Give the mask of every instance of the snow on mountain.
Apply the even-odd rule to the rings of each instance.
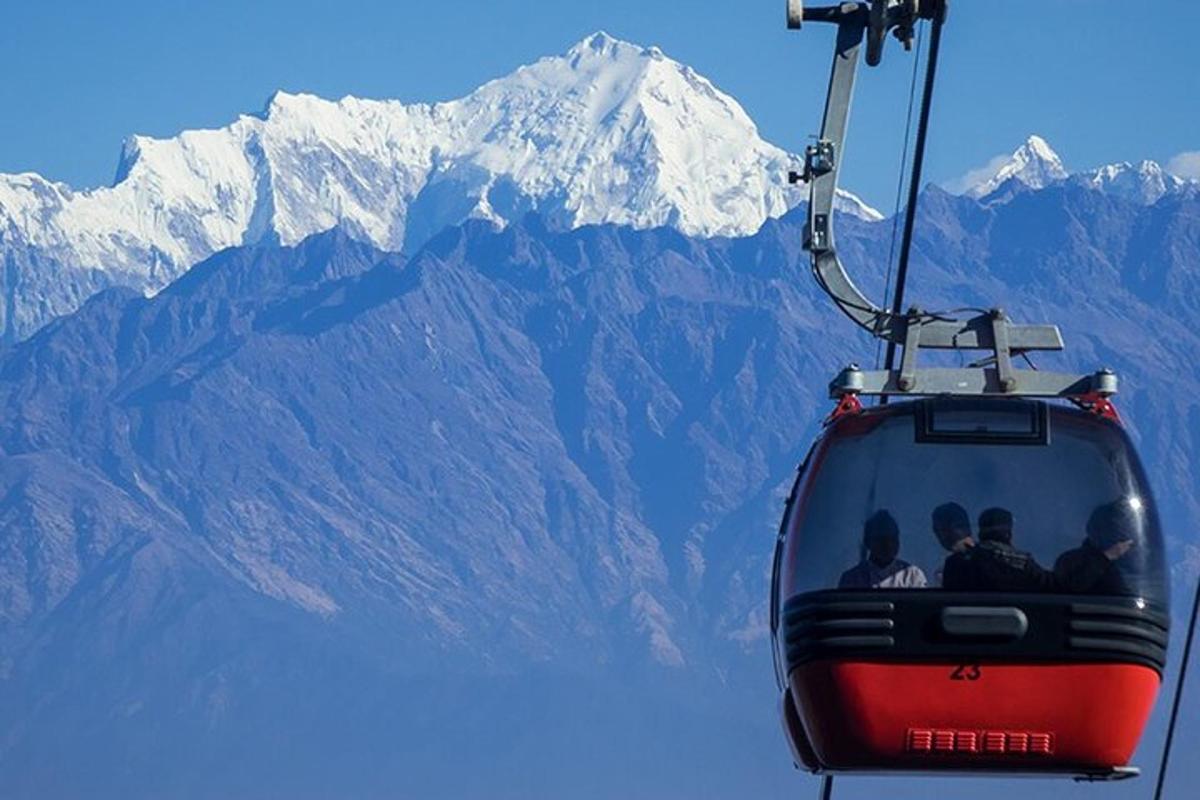
[[[1136,164],[1124,162],[1104,166],[1089,172],[1073,175],[1072,179],[1077,180],[1089,187],[1146,205],[1151,205],[1166,195],[1182,190],[1189,182],[1168,172],[1155,161],[1144,160]]]
[[[1186,180],[1169,172],[1156,162],[1146,159],[1137,163],[1123,162],[1103,166],[1095,169],[1073,173],[1067,171],[1058,155],[1041,136],[1033,135],[1009,157],[998,157],[983,168],[969,173],[958,186],[951,188],[975,199],[994,201],[1001,198],[1001,189],[1014,183],[1033,189],[1039,189],[1067,180],[1084,187],[1145,205],[1151,205],[1163,197],[1193,187],[1200,186],[1200,182]]]
[[[1060,158],[1044,139],[1032,134],[1008,159],[995,164],[991,174],[969,187],[964,194],[979,199],[988,196],[1010,180],[1015,180],[1031,188],[1039,189],[1066,178],[1068,174]]]
[[[261,115],[243,115],[225,129],[188,131],[167,140],[136,136],[127,141],[112,187],[78,191],[34,174],[0,175],[0,251],[21,269],[19,285],[7,277],[0,330],[9,338],[28,333],[53,316],[70,311],[100,286],[116,283],[154,292],[207,255],[230,246],[276,240],[284,246],[339,225],[359,238],[386,250],[411,250],[448,225],[479,217],[503,226],[534,209],[564,228],[610,222],[641,228],[671,226],[690,236],[747,235],[804,200],[803,188],[786,186],[785,176],[801,159],[764,141],[743,108],[704,77],[652,47],[645,48],[597,32],[559,56],[545,58],[483,86],[463,99],[429,105],[347,98],[335,102],[304,94],[275,93]],[[842,209],[870,221],[882,216],[849,194]]]

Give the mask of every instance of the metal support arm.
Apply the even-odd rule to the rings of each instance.
[[[917,20],[944,14],[944,0],[867,0],[806,9],[801,0],[788,0],[788,27],[799,28],[804,21],[837,24],[837,35],[823,119],[818,140],[806,149],[803,173],[789,176],[794,182],[803,179],[809,186],[809,204],[803,247],[809,251],[814,278],[845,314],[875,337],[904,348],[901,370],[859,374],[880,377],[871,381],[877,394],[924,394],[948,391],[957,394],[1063,395],[1074,396],[1077,390],[1090,391],[1093,383],[1091,376],[1035,374],[1012,368],[1012,356],[1030,351],[1061,350],[1064,342],[1056,325],[1016,325],[998,309],[964,320],[948,319],[913,309],[904,314],[878,307],[855,285],[838,256],[833,221],[837,189],[860,50],[865,37],[868,41],[868,64],[878,63],[886,33],[892,32],[907,45]],[[920,349],[991,350],[995,368],[974,367],[957,370],[918,370],[917,357]]]
[[[860,48],[868,22],[867,5],[849,3],[835,8],[803,9],[803,19],[837,23],[838,31],[822,125],[817,143],[807,148],[803,178],[809,185],[809,204],[804,246],[811,254],[813,271],[819,283],[847,315],[874,335],[880,335],[883,312],[862,293],[850,278],[837,256],[832,221],[839,171],[845,138]]]

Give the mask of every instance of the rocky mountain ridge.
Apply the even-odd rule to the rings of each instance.
[[[766,589],[774,527],[795,466],[829,406],[823,387],[842,363],[869,360],[874,345],[836,313],[808,276],[800,208],[747,237],[699,239],[672,230],[603,225],[561,230],[530,214],[500,230],[483,219],[446,229],[409,257],[384,253],[337,229],[286,247],[266,243],[213,255],[151,299],[126,289],[105,290],[0,358],[0,489],[5,497],[0,572],[0,789],[5,796],[225,796],[285,785],[291,796],[479,793],[521,797],[602,773],[583,796],[606,797],[662,781],[660,795],[792,791],[776,726],[767,646]],[[1177,564],[1194,562],[1200,413],[1192,367],[1197,357],[1198,199],[1184,193],[1148,206],[1065,180],[994,204],[930,189],[923,196],[912,265],[911,299],[933,309],[1000,304],[1021,321],[1061,323],[1069,351],[1038,364],[1085,370],[1112,365],[1124,380],[1119,403],[1148,462]],[[842,255],[869,296],[881,297],[888,228],[849,217],[839,227]],[[617,758],[625,771],[598,769]]]

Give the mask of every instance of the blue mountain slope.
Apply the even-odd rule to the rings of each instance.
[[[551,232],[534,216],[498,232],[479,222],[445,230],[406,262],[331,231],[289,248],[241,248],[218,253],[152,299],[111,289],[7,352],[0,363],[0,587],[0,794],[13,797],[406,796],[737,796],[788,791],[787,756],[776,734],[765,623],[768,558],[784,490],[828,403],[823,386],[843,362],[872,360],[875,345],[834,312],[808,276],[797,212],[744,239],[690,239],[676,232],[606,226]],[[1169,198],[1148,209],[1062,184],[989,204],[926,191],[910,299],[932,309],[1000,302],[1022,320],[1062,322],[1071,350],[1059,365],[1116,367],[1127,381],[1121,404],[1143,444],[1180,560],[1195,541],[1200,412],[1197,390],[1197,198]],[[839,245],[869,293],[880,296],[890,225],[847,221]]]

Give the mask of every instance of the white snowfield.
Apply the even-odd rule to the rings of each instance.
[[[21,254],[31,264],[20,291],[26,295],[2,327],[26,332],[54,314],[70,311],[98,286],[116,282],[151,293],[218,249],[266,240],[288,245],[338,225],[385,250],[411,250],[448,225],[474,217],[504,225],[535,209],[561,227],[614,222],[643,228],[669,225],[690,236],[747,235],[804,200],[804,188],[786,186],[787,171],[799,167],[800,158],[764,141],[741,106],[700,75],[654,48],[642,48],[597,32],[559,56],[546,58],[484,85],[463,99],[429,105],[347,98],[335,102],[308,95],[275,94],[262,115],[243,115],[225,129],[186,131],[168,140],[136,136],[127,141],[113,187],[77,191],[34,174],[0,175],[0,252]],[[847,193],[841,208],[866,220],[881,219],[878,213]],[[54,283],[77,283],[78,297]]]

